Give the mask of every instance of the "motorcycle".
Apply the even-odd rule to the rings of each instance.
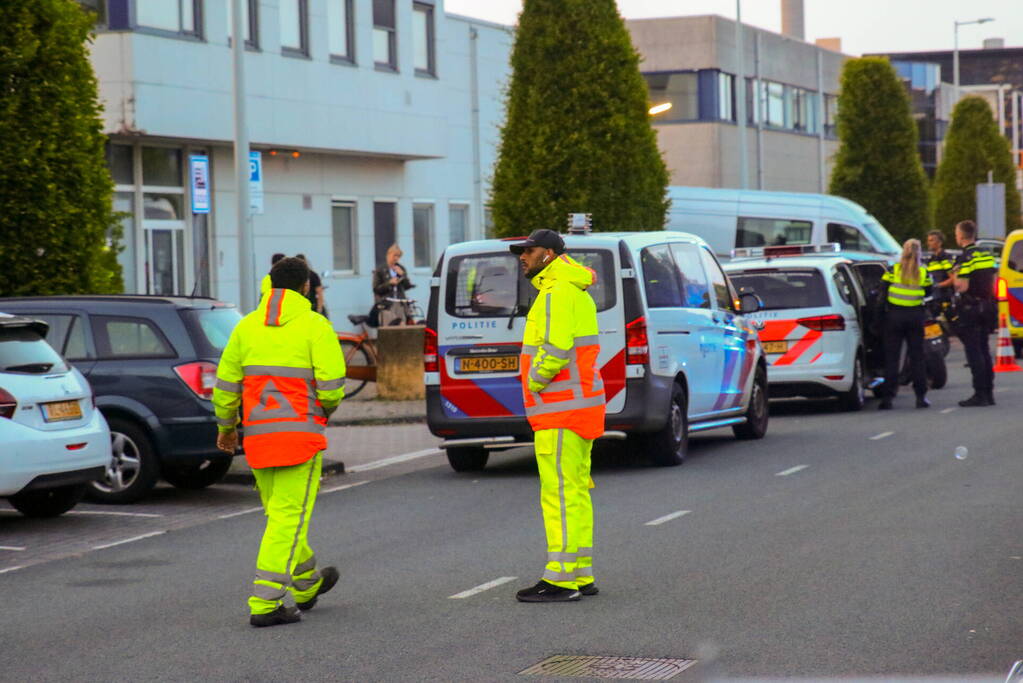
[[[947,366],[945,360],[950,348],[950,337],[949,328],[944,312],[949,304],[932,300],[927,303],[928,318],[925,322],[924,331],[924,361],[929,388],[934,389],[943,388],[947,382]],[[904,347],[901,352],[902,358],[899,379],[901,385],[908,385],[912,381],[908,355]]]

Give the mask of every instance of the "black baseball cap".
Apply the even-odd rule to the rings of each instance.
[[[557,254],[563,254],[565,249],[563,240],[560,234],[550,229],[537,229],[531,233],[525,241],[512,244],[508,247],[512,253],[519,254],[523,253],[526,248],[536,246],[543,248],[550,248]]]

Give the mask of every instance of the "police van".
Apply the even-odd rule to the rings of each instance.
[[[625,439],[628,451],[649,457],[657,465],[678,465],[686,457],[689,433],[730,426],[738,438],[762,438],[767,431],[767,369],[757,334],[744,315],[758,309],[758,298],[752,294],[739,298],[707,244],[701,238],[682,232],[591,233],[581,231],[564,235],[567,254],[596,273],[596,282],[588,290],[596,304],[601,347],[598,359],[606,394],[605,438]],[[442,445],[455,471],[479,470],[485,466],[490,451],[532,442],[532,432],[525,416],[520,378],[520,351],[526,315],[538,290],[522,276],[517,257],[508,250],[515,238],[464,242],[447,247],[431,279],[424,352],[427,416],[430,432],[445,439]]]

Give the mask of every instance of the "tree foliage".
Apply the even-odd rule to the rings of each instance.
[[[506,116],[492,188],[491,206],[498,236],[524,235],[538,228],[563,229],[568,212],[592,212],[594,230],[661,230],[669,203],[665,196],[669,176],[649,121],[647,88],[639,70],[639,58],[613,0],[524,0],[511,59],[513,71],[506,99]]]
[[[848,61],[843,68],[838,105],[837,127],[840,144],[830,182],[829,192],[857,202],[878,219],[899,242],[912,237],[922,238],[931,225],[931,205],[928,183],[918,153],[918,134],[906,91],[887,58],[865,57]]]
[[[113,185],[105,163],[97,84],[86,49],[94,17],[69,0],[34,0],[30,2],[0,2],[0,130],[5,138],[0,153],[0,296],[122,292],[121,269],[116,261],[118,226],[111,204]]]
[[[991,109],[986,100],[977,96],[968,96],[959,101],[955,108],[944,146],[943,155],[935,176],[936,226],[952,239],[955,224],[964,219],[976,219],[976,185],[987,181],[988,171],[993,171],[993,182],[1005,184],[1006,223],[1009,230],[1020,228],[1020,196],[1015,183],[1016,176],[1008,141],[999,131]]]

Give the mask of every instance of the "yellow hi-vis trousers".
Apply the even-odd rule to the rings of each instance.
[[[252,615],[272,612],[280,605],[289,589],[297,602],[306,602],[314,597],[321,581],[314,554],[307,541],[307,535],[322,470],[322,451],[306,462],[292,466],[252,469],[267,518],[267,522],[257,558],[257,568],[252,594],[248,601]]]
[[[547,582],[566,588],[574,589],[594,582],[592,562],[593,528],[593,509],[589,490],[592,486],[590,475],[592,440],[583,439],[570,429],[550,429],[535,431],[534,444],[541,484],[541,503],[548,548],[546,569],[542,577]]]

